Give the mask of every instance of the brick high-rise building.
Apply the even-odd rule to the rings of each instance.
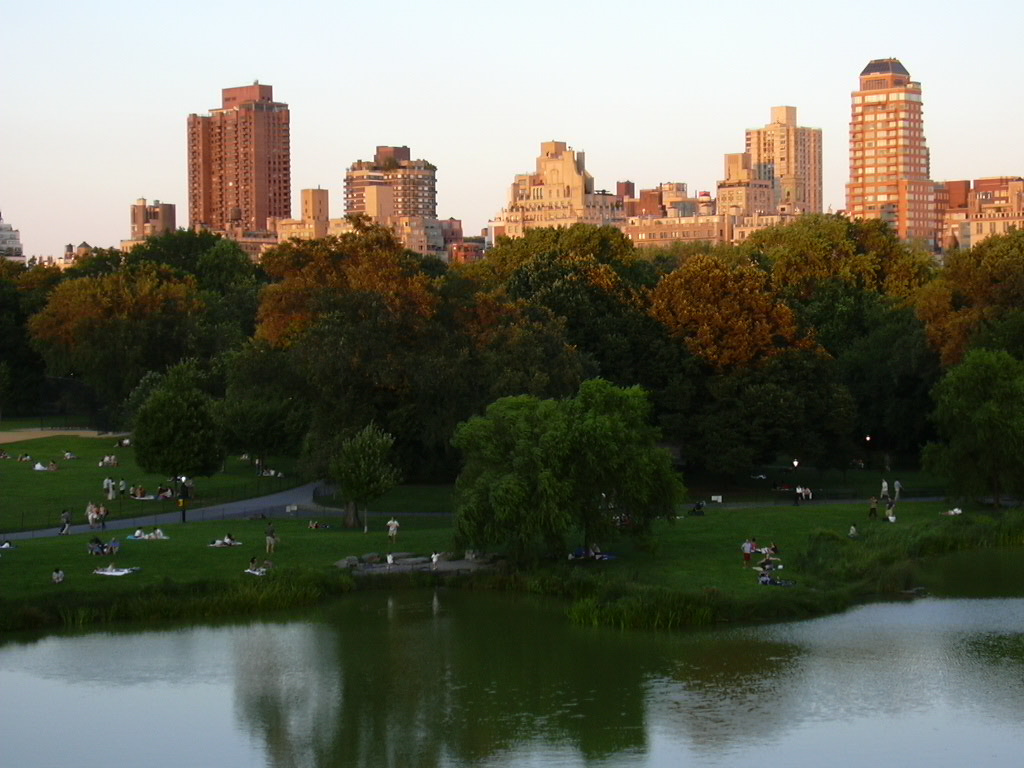
[[[272,86],[257,83],[250,86],[222,89],[222,107],[204,116],[193,114],[188,117],[189,216],[191,228],[224,231],[264,231],[269,228],[268,219],[289,219],[291,206],[290,165],[290,114],[287,104],[273,101]]]
[[[934,246],[938,227],[934,202],[935,186],[930,177],[930,159],[923,129],[921,85],[911,79],[909,72],[898,59],[872,60],[860,73],[860,89],[852,93],[852,111],[850,127],[850,178],[847,187],[847,213],[851,218],[880,219],[889,223],[903,240],[919,240]]]
[[[750,166],[756,178],[773,182],[773,213],[782,208],[790,212],[811,213],[822,213],[822,134],[820,129],[798,126],[797,121],[797,108],[790,106],[776,106],[771,109],[772,122],[760,129],[747,129],[746,134],[746,152],[750,157]]]
[[[345,186],[345,214],[365,214],[375,219],[393,216],[416,216],[436,218],[436,167],[424,159],[412,160],[410,150],[407,146],[397,147],[377,146],[373,161],[357,161],[346,171]]]
[[[140,198],[131,207],[130,219],[131,223],[130,239],[121,241],[121,247],[122,251],[128,251],[141,244],[149,237],[161,235],[176,231],[176,205],[167,203],[162,203],[158,200],[154,200],[152,205],[148,204],[146,199]]]

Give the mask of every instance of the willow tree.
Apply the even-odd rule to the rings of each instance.
[[[456,535],[462,545],[477,548],[500,547],[520,561],[565,554],[571,538],[578,536],[584,546],[592,545],[622,529],[644,533],[657,516],[672,516],[684,490],[669,453],[658,445],[659,433],[650,423],[651,408],[645,391],[639,387],[619,388],[600,378],[584,382],[575,398],[548,400],[527,396],[503,398],[490,405],[485,414],[460,425],[453,442],[465,455],[465,466],[457,481],[456,508]]]

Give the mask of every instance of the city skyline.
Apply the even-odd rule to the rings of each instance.
[[[725,11],[712,7],[677,9],[640,1],[629,8],[596,2],[584,12],[572,4],[452,2],[430,6],[399,1],[385,18],[364,7],[326,8],[300,0],[281,17],[271,4],[230,2],[214,7],[184,0],[170,17],[102,0],[92,5],[16,6],[5,14],[6,27],[15,33],[0,55],[5,71],[17,73],[3,84],[0,120],[0,212],[19,231],[26,255],[57,256],[67,243],[115,246],[130,235],[129,206],[139,198],[174,203],[183,226],[188,203],[185,128],[187,116],[216,109],[221,88],[268,82],[291,111],[291,215],[300,215],[299,191],[320,186],[331,191],[331,217],[343,216],[345,170],[377,146],[407,146],[437,167],[438,217],[462,219],[466,235],[476,234],[504,204],[510,180],[530,166],[541,142],[555,140],[584,152],[597,189],[615,190],[616,181],[632,180],[638,189],[674,181],[714,193],[724,155],[742,148],[746,129],[761,127],[771,106],[794,105],[801,125],[822,129],[825,210],[845,208],[851,95],[858,87],[858,74],[871,59],[898,57],[925,90],[924,124],[934,181],[1024,174],[1024,147],[1018,138],[1024,108],[1011,94],[1014,36],[1024,11],[982,0],[950,30],[948,20],[927,4],[863,3],[844,15],[801,1],[776,10],[740,1]],[[247,45],[225,46],[224,29]]]

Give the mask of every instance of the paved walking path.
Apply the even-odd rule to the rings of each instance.
[[[289,506],[299,507],[294,514],[300,514],[301,508],[313,505],[313,494],[315,489],[322,487],[322,483],[309,483],[304,485],[260,497],[193,509],[188,509],[185,514],[187,522],[266,517],[281,517],[289,515]],[[152,514],[108,520],[105,530],[118,530],[174,524],[183,522],[180,510],[167,512],[156,512]],[[44,529],[5,534],[5,538],[12,540],[54,536],[58,534],[59,525]],[[86,524],[71,525],[71,534],[97,532]],[[138,504],[143,505],[154,502],[143,501]]]

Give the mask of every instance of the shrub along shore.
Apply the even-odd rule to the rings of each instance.
[[[901,502],[896,523],[867,520],[865,505],[809,504],[798,507],[711,508],[705,516],[658,522],[650,536],[601,543],[612,560],[561,560],[519,569],[499,560],[494,567],[469,573],[426,572],[362,579],[334,565],[346,557],[389,552],[383,516],[374,515],[369,533],[333,527],[310,529],[307,520],[273,520],[281,541],[275,553],[265,553],[265,520],[251,520],[166,526],[167,540],[145,541],[124,540],[114,558],[87,554],[88,535],[23,540],[13,549],[0,551],[0,631],[41,630],[93,627],[111,623],[181,621],[261,615],[284,609],[311,606],[358,589],[436,586],[545,594],[566,599],[568,615],[578,625],[661,630],[735,622],[755,622],[803,618],[841,610],[861,600],[905,594],[917,586],[917,567],[924,558],[967,549],[1024,544],[1024,513],[1020,510],[965,509],[964,515],[945,516],[948,505],[931,502]],[[448,515],[402,515],[397,551],[425,554],[450,551],[452,527]],[[779,576],[796,583],[791,587],[761,586],[754,571],[744,566],[739,544],[752,535],[763,546],[775,542],[784,567]],[[93,569],[109,564],[138,570],[121,577],[95,575]],[[265,577],[244,573],[252,557],[273,562]],[[219,549],[208,544],[230,532],[243,545]],[[50,576],[55,567],[65,571],[65,582],[53,585]],[[847,536],[851,523],[860,529],[856,540]],[[95,532],[108,542],[114,532]]]

